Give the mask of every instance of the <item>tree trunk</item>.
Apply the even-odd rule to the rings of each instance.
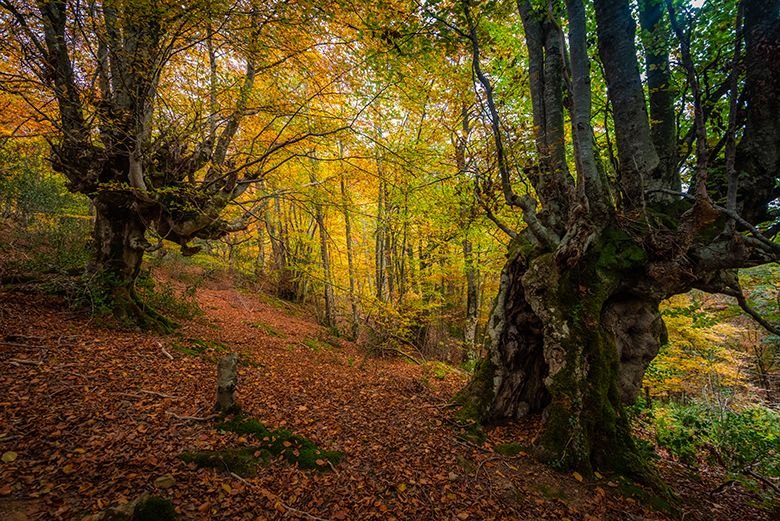
[[[114,309],[114,314],[118,320],[131,323],[143,328],[168,333],[174,328],[174,323],[153,310],[143,303],[136,294],[135,283],[139,275],[144,253],[149,246],[145,238],[146,227],[133,206],[137,203],[120,194],[115,198],[109,194],[96,197],[93,201],[95,209],[94,243],[95,247],[95,254],[91,268],[100,284],[109,295]]]
[[[344,218],[348,266],[349,288],[349,295],[351,310],[351,323],[350,332],[352,341],[358,338],[359,331],[359,318],[356,291],[354,256],[352,234],[352,226],[349,205],[349,198],[347,194],[345,177],[342,172],[340,179],[340,184],[342,203],[342,210]],[[339,151],[341,156],[343,156],[343,151],[341,142],[339,142]]]
[[[665,330],[658,309],[659,299],[644,295],[641,265],[646,261],[643,252],[620,232],[608,229],[588,254],[574,267],[558,265],[553,254],[539,251],[522,235],[512,244],[510,256],[502,272],[499,293],[489,324],[491,340],[490,357],[478,368],[476,377],[460,396],[465,412],[484,422],[490,422],[523,417],[529,414],[542,413],[544,428],[536,443],[537,456],[555,466],[589,473],[595,468],[610,468],[644,480],[651,477],[647,466],[638,458],[623,405],[634,400],[640,388],[644,371],[665,339]]]
[[[229,354],[218,361],[216,402],[214,409],[220,413],[229,414],[236,413],[241,409],[237,403],[234,396],[238,381],[237,372],[238,356],[234,353]]]
[[[336,315],[334,291],[327,231],[325,221],[324,213],[321,204],[317,203],[315,207],[315,219],[317,223],[320,241],[320,252],[323,269],[324,300],[325,308],[324,325],[331,328],[336,328]]]
[[[383,302],[387,299],[385,294],[386,280],[386,221],[385,209],[386,207],[386,196],[385,183],[382,177],[381,169],[379,172],[379,180],[377,210],[375,245],[376,296],[376,299]]]
[[[466,281],[466,317],[464,331],[464,341],[470,357],[474,356],[474,351],[476,340],[476,336],[478,321],[479,298],[478,283],[478,275],[479,271],[474,262],[473,253],[473,246],[469,239],[463,239],[464,265]]]

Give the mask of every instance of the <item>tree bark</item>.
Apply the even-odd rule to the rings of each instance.
[[[635,41],[635,23],[627,0],[594,0],[595,7],[599,52],[603,63],[610,101],[613,107],[619,166],[619,183],[622,194],[622,206],[627,209],[642,207],[645,200],[645,191],[662,188],[661,176],[658,170],[659,158],[652,141],[644,94],[639,74]]]
[[[217,375],[217,386],[216,401],[214,409],[220,413],[229,414],[238,412],[240,408],[235,399],[235,392],[238,382],[237,370],[238,358],[235,353],[231,353],[218,361]]]
[[[739,193],[742,206],[739,210],[744,218],[753,223],[761,222],[772,218],[768,211],[769,203],[780,195],[777,180],[780,169],[780,75],[776,71],[780,58],[780,11],[777,0],[744,0],[744,31],[746,62],[745,90],[747,99],[746,122],[744,134],[737,148],[736,162],[739,173]]]
[[[464,329],[464,340],[466,348],[469,352],[470,357],[474,355],[478,322],[479,300],[479,292],[478,283],[479,271],[474,261],[473,246],[470,240],[467,238],[463,240],[464,264],[464,269],[466,281],[466,313]]]
[[[647,78],[652,139],[660,162],[659,166],[663,186],[675,190],[680,191],[680,181],[677,171],[677,142],[674,105],[675,91],[672,82],[669,54],[670,31],[664,20],[664,0],[639,0],[639,20],[642,31],[641,36],[645,57],[645,71]],[[668,200],[669,196],[661,196]]]
[[[665,339],[665,331],[658,309],[659,299],[641,294],[645,282],[638,269],[645,258],[625,235],[608,228],[597,245],[574,267],[560,266],[552,254],[541,251],[522,235],[511,245],[509,258],[502,272],[499,293],[488,327],[491,339],[490,356],[478,370],[476,377],[459,397],[468,410],[482,421],[490,422],[542,413],[544,418],[544,429],[536,443],[535,449],[539,457],[555,466],[589,473],[596,468],[609,468],[646,480],[651,477],[648,467],[637,455],[623,405],[632,402],[640,388],[644,371]]]
[[[145,238],[146,226],[139,216],[135,207],[138,203],[122,193],[105,193],[93,199],[96,214],[93,237],[95,245],[95,256],[90,267],[100,287],[108,294],[113,302],[114,315],[121,321],[130,323],[144,328],[166,333],[171,331],[175,324],[143,303],[136,293],[135,284],[139,274],[144,253],[150,246]]]
[[[356,281],[352,233],[352,227],[349,203],[349,199],[346,188],[346,181],[343,172],[340,176],[340,186],[342,202],[342,210],[344,218],[348,267],[349,289],[349,294],[351,313],[350,333],[353,340],[357,339],[359,332],[359,317],[356,290]],[[339,142],[339,150],[340,156],[343,156],[343,150],[341,142]]]

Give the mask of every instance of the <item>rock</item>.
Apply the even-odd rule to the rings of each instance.
[[[163,490],[168,489],[174,486],[176,482],[175,478],[170,474],[165,474],[155,479],[154,484],[155,487]]]

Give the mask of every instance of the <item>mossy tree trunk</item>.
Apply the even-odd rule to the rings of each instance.
[[[502,274],[499,294],[490,321],[491,346],[490,359],[483,364],[479,377],[462,396],[481,420],[486,422],[525,417],[530,414],[543,414],[545,427],[535,446],[538,457],[556,466],[590,473],[594,467],[619,469],[639,477],[647,472],[645,465],[638,459],[623,406],[635,398],[645,369],[665,339],[665,331],[658,309],[658,300],[642,294],[643,280],[641,266],[645,260],[641,252],[625,243],[619,246],[623,251],[617,259],[615,243],[596,245],[577,265],[560,267],[553,254],[541,251],[520,237],[515,243]],[[606,232],[602,241],[617,240]]]
[[[174,323],[145,304],[136,293],[136,282],[139,275],[144,253],[151,247],[145,238],[146,226],[137,207],[140,202],[123,194],[106,194],[97,195],[93,200],[96,213],[93,238],[95,251],[91,270],[98,284],[108,295],[111,299],[115,315],[118,320],[160,332],[169,332],[174,328]]]
[[[590,12],[582,0],[568,0],[557,5],[518,0],[517,5],[524,29],[536,148],[519,173],[510,158],[490,76],[482,71],[477,26],[471,10],[484,9],[465,0],[461,4],[471,46],[473,71],[487,106],[498,180],[492,180],[475,168],[477,189],[487,216],[512,238],[489,328],[491,339],[490,356],[482,362],[470,384],[459,396],[465,414],[487,423],[540,413],[544,427],[535,444],[539,457],[557,466],[586,472],[602,467],[656,482],[632,440],[624,405],[635,400],[645,370],[667,335],[657,306],[663,299],[695,289],[734,296],[742,306],[745,301],[735,270],[777,261],[780,248],[772,239],[777,230],[755,226],[769,211],[771,199],[764,188],[777,181],[776,156],[763,137],[777,135],[766,116],[780,120],[775,96],[778,83],[755,71],[770,70],[771,56],[780,47],[775,23],[778,16],[761,2],[744,1],[745,55],[751,63],[742,93],[732,88],[733,104],[744,97],[751,112],[739,123],[730,112],[730,128],[720,141],[731,143],[731,152],[724,155],[708,150],[705,110],[696,82],[686,34],[671,5],[661,10],[654,2],[642,2],[644,22],[661,32],[662,45],[645,51],[651,63],[666,63],[667,20],[677,34],[693,99],[696,133],[695,180],[688,193],[680,193],[680,167],[668,150],[683,150],[668,131],[677,122],[653,121],[655,136],[647,112],[643,79],[639,73],[634,14],[628,0],[595,0]],[[593,140],[589,45],[596,41],[607,88],[618,152],[614,172],[605,171]],[[507,207],[521,210],[526,227],[515,231],[492,212],[497,187]],[[654,118],[672,118],[667,91],[652,104]],[[751,164],[734,151],[739,136],[738,151],[756,147],[769,151]],[[725,167],[729,183],[709,179],[709,171]],[[525,193],[516,193],[518,173],[526,182]],[[562,132],[567,110],[572,133]],[[571,177],[570,150],[577,176]],[[714,201],[728,200],[725,209]],[[740,59],[737,43],[734,62]]]

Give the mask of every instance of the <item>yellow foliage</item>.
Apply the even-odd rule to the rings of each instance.
[[[713,395],[720,395],[727,389],[734,390],[748,387],[747,376],[745,372],[746,362],[740,353],[731,348],[739,343],[742,333],[741,329],[729,322],[717,320],[717,315],[700,302],[701,295],[695,293],[692,295],[678,295],[668,300],[662,308],[670,339],[652,363],[645,376],[644,383],[654,397]]]

